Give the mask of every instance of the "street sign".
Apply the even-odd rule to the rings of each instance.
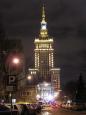
[[[6,87],[6,91],[12,92],[10,91],[16,91],[17,89],[17,82],[16,75],[8,75],[7,83]]]
[[[16,76],[12,75],[10,76],[9,77],[9,83],[7,84],[11,85],[15,85],[16,83]]]

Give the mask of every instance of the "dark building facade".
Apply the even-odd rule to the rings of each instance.
[[[23,49],[22,45],[21,40],[12,40],[4,38],[3,41],[1,38],[0,41],[0,45],[1,43],[0,48],[0,85],[1,83],[0,88],[0,97],[1,99],[5,99],[5,101],[8,96],[9,98],[9,94],[11,90],[13,92],[17,90],[16,88],[13,89],[12,87],[16,87],[17,86],[17,82],[15,80],[15,85],[13,82],[13,84],[11,83],[10,85],[10,78],[11,80],[10,76],[12,75],[12,76],[14,75],[17,79],[17,75],[21,73],[23,69],[22,62],[21,63],[18,67],[12,64],[12,62],[13,58],[18,57],[20,61],[21,60],[25,58],[23,58],[24,56]]]

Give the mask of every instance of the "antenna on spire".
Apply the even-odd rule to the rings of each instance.
[[[42,12],[42,16],[41,27],[40,34],[42,38],[45,37],[49,36],[48,35],[47,27],[47,23],[45,17],[45,8],[43,3]]]
[[[44,5],[43,3],[42,14],[42,18],[45,18],[45,10]]]
[[[42,12],[42,21],[45,21],[45,8],[43,3]]]

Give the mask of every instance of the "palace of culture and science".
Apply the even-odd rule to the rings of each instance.
[[[43,5],[42,12],[42,16],[40,32],[38,38],[35,38],[34,42],[35,46],[34,52],[35,62],[34,66],[36,67],[32,68],[29,68],[29,76],[33,77],[31,79],[30,85],[27,87],[31,87],[29,89],[29,91],[35,92],[34,95],[36,98],[36,100],[46,101],[55,100],[57,97],[59,93],[60,89],[60,68],[55,68],[54,65],[54,51],[53,44],[54,46],[53,42],[54,42],[53,38],[49,36],[48,32],[46,19],[45,14],[45,10]],[[32,92],[32,96],[33,98],[33,94]],[[31,94],[30,92],[29,94]],[[30,96],[29,97],[30,99]]]

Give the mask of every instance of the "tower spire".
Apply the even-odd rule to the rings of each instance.
[[[45,38],[48,37],[47,24],[45,17],[45,8],[43,3],[42,12],[42,19],[41,23],[40,36],[41,38]]]
[[[42,21],[45,21],[45,12],[44,5],[43,3],[42,14]]]

